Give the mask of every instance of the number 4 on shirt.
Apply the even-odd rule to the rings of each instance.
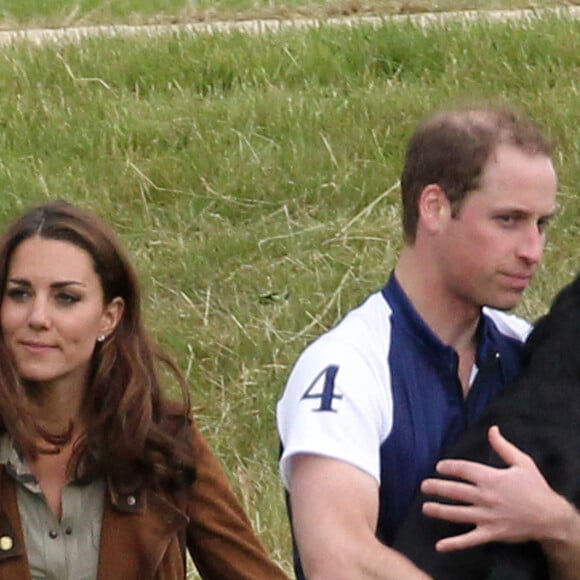
[[[337,412],[332,407],[333,399],[342,399],[342,395],[334,393],[335,385],[335,378],[338,371],[339,367],[335,365],[330,365],[318,374],[314,380],[304,393],[300,400],[311,399],[320,399],[320,407],[313,409],[315,412],[326,411]]]

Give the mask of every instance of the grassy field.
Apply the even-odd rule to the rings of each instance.
[[[385,281],[400,247],[398,180],[405,140],[421,117],[435,108],[477,100],[512,103],[529,112],[557,142],[561,209],[551,231],[544,267],[519,311],[532,318],[542,312],[557,289],[574,275],[580,262],[579,228],[580,136],[579,84],[580,22],[550,17],[523,23],[452,25],[421,30],[409,23],[342,30],[327,28],[250,36],[239,34],[188,37],[179,34],[153,39],[88,39],[77,45],[37,47],[21,44],[0,49],[0,227],[29,205],[59,197],[87,205],[115,224],[136,260],[147,293],[147,317],[151,328],[187,371],[200,424],[227,469],[258,531],[274,557],[290,570],[290,543],[277,467],[278,445],[273,411],[291,365],[304,346]]]
[[[539,2],[532,0],[333,0],[314,2],[310,0],[91,0],[53,0],[42,2],[35,0],[0,0],[0,28],[10,28],[26,26],[59,26],[119,23],[157,23],[216,20],[221,19],[282,18],[320,17],[373,14],[403,14],[430,11],[510,9],[578,5],[578,0],[543,0]]]

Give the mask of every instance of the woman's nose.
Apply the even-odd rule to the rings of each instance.
[[[35,297],[31,304],[28,321],[29,326],[34,329],[42,329],[50,327],[50,321],[47,300],[41,297]]]

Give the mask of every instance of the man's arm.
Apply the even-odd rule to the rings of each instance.
[[[422,492],[456,501],[467,505],[450,505],[428,502],[424,503],[423,510],[426,515],[450,521],[474,524],[474,529],[467,533],[438,541],[436,548],[441,551],[450,551],[463,549],[492,541],[521,542],[532,540],[540,542],[548,560],[553,580],[580,580],[580,513],[567,501],[551,489],[531,458],[503,437],[497,427],[491,427],[489,434],[490,444],[507,464],[508,468],[495,468],[474,462],[461,460],[444,460],[438,463],[437,471],[443,475],[461,479],[463,482],[433,479],[425,480],[421,486]]]
[[[291,458],[290,473],[290,497],[293,526],[303,568],[308,580],[349,580],[356,579],[399,580],[427,580],[429,576],[417,568],[404,556],[379,542],[375,536],[379,508],[378,497],[378,484],[371,476],[346,462],[308,454],[299,454]]]

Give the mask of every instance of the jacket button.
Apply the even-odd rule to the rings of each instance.
[[[0,550],[5,552],[9,551],[13,548],[14,542],[12,538],[9,536],[5,535],[1,537],[0,538]]]
[[[126,498],[126,501],[129,506],[134,506],[136,503],[136,498],[132,495],[131,495]]]
[[[56,539],[58,537],[58,533],[54,530],[50,530],[49,533],[49,537],[52,539]]]

